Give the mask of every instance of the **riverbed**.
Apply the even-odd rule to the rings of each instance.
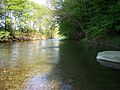
[[[28,41],[24,42],[4,43],[0,43],[0,90],[120,90],[120,70],[115,70],[111,68],[104,67],[99,64],[96,59],[96,56],[98,52],[108,50],[115,50],[114,48],[102,46],[98,46],[89,44],[85,44],[78,42],[73,41],[69,41],[54,39],[49,39],[51,40],[46,40]]]

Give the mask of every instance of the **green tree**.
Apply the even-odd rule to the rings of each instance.
[[[60,34],[61,34],[69,38],[70,39],[80,40],[84,38],[86,33],[86,38],[91,39],[92,39],[96,37],[102,37],[112,35],[112,36],[116,35],[120,35],[120,23],[119,25],[120,19],[120,0],[63,0],[63,2],[61,4],[62,7],[56,10],[56,14],[57,14],[59,18],[58,17],[60,28]]]
[[[82,17],[83,17],[85,13],[85,9],[83,9],[83,2],[79,1],[69,0],[64,0],[64,2],[62,4],[62,8],[57,11],[59,17],[60,17],[59,21],[60,19],[60,34],[61,34],[69,38],[69,39],[80,40],[84,38],[85,37],[84,28],[83,26],[85,25],[84,20]]]

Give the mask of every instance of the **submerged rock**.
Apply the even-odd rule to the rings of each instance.
[[[102,65],[107,67],[111,67],[115,69],[120,69],[120,51],[102,51],[104,52],[100,52],[98,53],[96,58],[98,62]]]

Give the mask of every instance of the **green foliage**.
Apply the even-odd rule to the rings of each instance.
[[[86,33],[86,38],[92,39],[96,37],[100,37],[112,35],[112,36],[116,35],[120,35],[120,4],[120,0],[64,0],[61,5],[62,5],[62,8],[57,10],[57,12],[56,12],[59,17],[60,29],[60,34],[61,34],[67,37],[74,36],[72,37],[76,36],[73,34],[75,34],[82,31]]]
[[[10,37],[10,32],[2,30],[0,30],[0,41],[7,41]]]
[[[119,27],[119,23],[118,23],[120,20],[119,15],[120,17],[120,6],[119,4],[120,0],[113,0],[115,1],[111,0],[107,1],[108,0],[92,0],[94,1],[90,1],[89,4],[90,7],[87,8],[89,8],[88,11],[90,17],[88,23],[86,33],[87,31],[87,36],[91,38],[94,38],[96,36],[101,36],[108,35],[109,33],[113,34],[111,33],[115,33],[117,34],[120,29]]]
[[[84,18],[81,17],[85,17],[86,11],[82,8],[84,8],[83,2],[81,1],[68,0],[64,0],[64,2],[62,4],[62,9],[59,9],[57,12],[58,16],[60,17],[59,22],[60,20],[60,34],[72,39],[76,39],[74,40],[78,39],[78,40],[80,39],[79,34],[83,33],[83,27],[85,24],[86,23],[82,21],[85,21]],[[77,36],[78,38],[75,37]]]
[[[57,27],[53,27],[55,26],[54,20],[50,18],[46,18],[49,20],[44,21],[45,17],[52,17],[53,15],[53,10],[52,10],[49,8],[45,6],[43,6],[33,2],[32,0],[1,0],[0,3],[0,28],[1,28],[6,31],[5,33],[7,32],[11,33],[9,35],[13,37],[17,36],[16,35],[17,30],[19,33],[19,31],[25,33],[23,32],[27,33],[35,31],[39,31],[43,32],[43,30],[42,25],[44,24],[46,28],[46,31],[44,32],[49,32],[52,33],[52,31]],[[4,37],[4,32],[0,34],[3,34],[3,36],[1,36],[1,38]]]

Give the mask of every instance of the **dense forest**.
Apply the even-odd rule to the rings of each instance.
[[[40,32],[41,36],[44,35],[49,38],[51,38],[55,35],[52,34],[58,33],[58,30],[60,35],[70,39],[79,41],[80,40],[85,40],[85,41],[89,40],[98,41],[111,40],[115,42],[116,42],[120,41],[120,0],[49,0],[51,1],[49,7],[40,5],[28,0],[2,0],[0,5],[0,40],[10,37],[15,38],[13,37],[17,37],[19,33],[24,32],[32,32],[30,31]]]
[[[60,18],[60,33],[71,39],[76,40],[86,39],[89,40],[95,40],[103,39],[107,38],[112,39],[114,38],[119,39],[120,33],[120,0],[64,0],[64,2],[62,4],[62,9],[59,9],[58,12],[57,12]]]

